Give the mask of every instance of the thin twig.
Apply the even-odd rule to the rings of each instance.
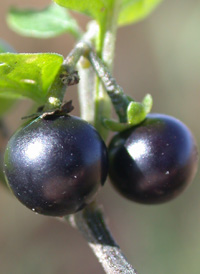
[[[83,210],[75,214],[68,216],[64,217],[64,220],[68,220],[71,225],[79,230],[83,236],[88,242],[89,245],[98,259],[104,269],[105,273],[110,274],[137,274],[136,270],[130,265],[119,247],[114,240],[104,220],[102,210],[94,203],[87,207]]]

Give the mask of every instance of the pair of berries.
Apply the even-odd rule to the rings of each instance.
[[[91,125],[79,118],[68,115],[52,115],[45,117],[41,116],[28,122],[15,132],[8,143],[5,154],[4,173],[9,186],[16,197],[26,206],[34,211],[45,215],[58,216],[74,213],[83,208],[94,199],[99,189],[104,183],[108,173],[114,186],[122,195],[131,200],[142,203],[150,204],[161,203],[172,199],[184,190],[193,179],[197,169],[198,157],[196,143],[189,129],[180,121],[170,116],[159,114],[149,114],[143,122],[137,126],[115,135],[107,148],[97,131]]]

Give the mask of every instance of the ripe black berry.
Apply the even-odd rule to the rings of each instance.
[[[112,139],[108,149],[109,153],[110,167],[109,173],[111,181],[116,189],[124,196],[129,199],[140,203],[153,204],[165,202],[175,197],[185,189],[194,177],[197,169],[198,157],[197,149],[195,141],[189,129],[181,122],[173,117],[161,114],[149,114],[142,124],[137,126],[116,135]]]
[[[81,209],[92,201],[100,187],[105,182],[108,167],[107,150],[104,143],[98,133],[91,125],[79,118],[67,115],[67,116],[51,116],[47,119],[39,117],[24,125],[13,135],[8,143],[5,154],[5,175],[8,183],[15,196],[26,206],[34,211],[45,215],[60,216],[73,213]]]

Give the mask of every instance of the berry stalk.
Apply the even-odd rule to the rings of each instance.
[[[77,213],[70,216],[64,217],[64,221],[67,219],[72,226],[80,231],[83,236],[88,242],[89,245],[98,259],[104,269],[105,273],[110,274],[137,274],[136,270],[130,265],[125,257],[122,252],[120,248],[116,243],[111,234],[104,220],[103,214],[100,208],[99,208],[95,203],[91,204],[83,210]]]

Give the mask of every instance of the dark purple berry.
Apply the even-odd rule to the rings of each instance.
[[[145,120],[139,125],[114,136],[109,146],[109,156],[110,166],[109,173],[111,181],[115,188],[124,196],[129,199],[140,203],[153,204],[165,202],[172,199],[178,195],[190,184],[194,177],[197,170],[198,158],[197,147],[193,136],[188,128],[181,122],[173,117],[161,114],[149,114]]]
[[[68,116],[52,116],[47,119],[39,117],[24,125],[16,131],[8,143],[5,154],[4,172],[9,186],[17,198],[27,207],[38,213],[53,216],[62,216],[68,214],[74,213],[93,201],[100,187],[104,184],[107,174],[108,164],[106,147],[100,136],[95,129],[91,125],[79,118],[67,115]]]

